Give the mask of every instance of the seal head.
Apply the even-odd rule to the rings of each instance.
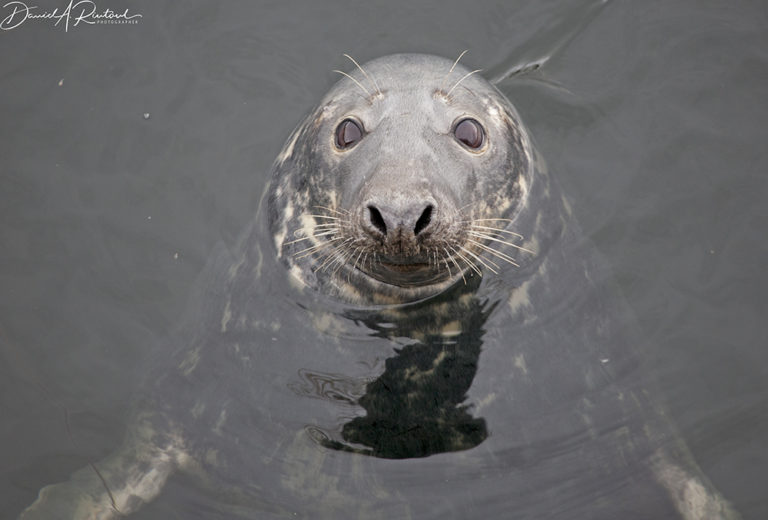
[[[279,257],[287,263],[293,276],[304,284],[349,301],[402,303],[435,295],[463,278],[515,262],[502,248],[519,237],[508,231],[524,204],[534,171],[530,140],[513,106],[499,91],[480,76],[448,60],[428,55],[403,54],[372,60],[338,82],[289,139],[275,163],[269,201],[270,225]]]

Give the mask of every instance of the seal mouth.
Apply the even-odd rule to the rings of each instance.
[[[436,269],[434,264],[426,262],[421,259],[410,261],[389,258],[385,260],[381,259],[372,265],[364,267],[361,270],[367,275],[379,281],[392,285],[411,287],[420,286],[426,286],[438,283],[444,281],[446,274],[441,269]]]
[[[398,273],[412,273],[420,271],[428,270],[430,268],[430,264],[421,262],[407,263],[380,262],[380,265],[389,270],[394,271]]]

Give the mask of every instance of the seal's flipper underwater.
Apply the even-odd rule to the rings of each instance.
[[[238,508],[242,517],[289,517],[298,511],[324,518],[424,517],[430,510],[391,466],[416,456],[439,477],[486,472],[513,497],[498,505],[530,519],[553,497],[572,507],[549,511],[552,518],[628,518],[627,513],[654,518],[738,518],[736,514],[701,473],[640,380],[622,378],[638,365],[619,297],[611,288],[603,263],[578,228],[555,180],[548,174],[515,108],[493,85],[455,60],[405,53],[357,65],[338,82],[291,136],[275,162],[266,208],[249,229],[229,264],[207,280],[212,286],[194,334],[178,350],[172,367],[155,379],[148,402],[139,406],[133,428],[119,452],[97,465],[105,483],[90,468],[77,473],[70,482],[47,487],[23,518],[51,518],[66,504],[75,518],[108,518],[131,513],[161,493],[162,485],[178,470],[203,475],[202,481],[223,491],[222,507]],[[265,285],[290,280],[303,300],[289,312],[277,305],[254,314],[254,302],[263,297]],[[445,500],[475,499],[487,484],[469,477],[447,490]],[[267,256],[260,245],[268,234],[277,254]],[[323,406],[308,406],[304,397],[324,399]],[[348,331],[367,331],[363,341]],[[329,301],[345,307],[338,313]]]
[[[193,463],[184,451],[181,441],[157,431],[153,420],[145,424],[138,416],[123,444],[117,452],[98,463],[96,467],[85,467],[73,474],[69,481],[45,487],[40,491],[38,500],[22,513],[21,519],[99,519],[120,518],[135,511],[158,495],[170,476],[178,470]]]

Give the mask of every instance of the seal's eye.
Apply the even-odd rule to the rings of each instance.
[[[340,149],[346,149],[351,147],[361,140],[363,133],[362,129],[358,123],[352,119],[344,119],[338,126],[335,133],[336,139],[336,146]]]
[[[454,135],[457,140],[472,150],[477,150],[483,145],[484,139],[484,132],[480,123],[473,119],[469,118],[461,120],[457,123],[454,129]]]

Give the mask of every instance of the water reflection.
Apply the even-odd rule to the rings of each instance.
[[[371,335],[393,342],[395,355],[385,361],[383,373],[366,381],[333,374],[321,374],[306,370],[301,373],[304,383],[293,388],[304,395],[314,395],[330,400],[346,402],[364,410],[365,415],[351,418],[337,432],[327,432],[318,428],[310,428],[311,437],[327,448],[395,459],[423,457],[439,453],[464,450],[475,447],[484,441],[488,435],[485,418],[472,416],[470,406],[464,403],[477,370],[485,322],[495,305],[477,298],[475,294],[479,281],[472,277],[466,285],[461,284],[439,297],[411,305],[380,309],[346,311],[345,317],[370,329]]]

